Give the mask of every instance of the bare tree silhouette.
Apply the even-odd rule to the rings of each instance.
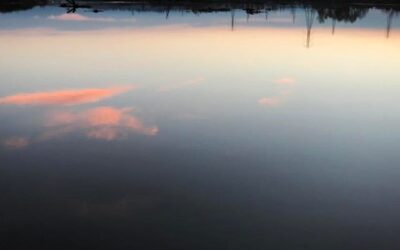
[[[75,13],[78,8],[91,8],[90,6],[86,5],[79,4],[78,1],[74,0],[66,0],[66,3],[63,3],[59,6],[66,8],[66,12],[69,13]],[[92,10],[95,12],[99,12],[99,10],[95,9]]]
[[[292,15],[292,23],[294,24],[295,23],[296,15],[296,7],[294,6],[292,6],[290,10]]]
[[[332,25],[331,34],[334,35],[336,28],[336,18],[332,17]],[[333,0],[333,10],[336,6],[336,2],[337,1]],[[335,16],[335,14],[333,13],[330,15]]]
[[[313,24],[315,16],[316,11],[312,8],[310,7],[306,7],[305,10],[305,16],[307,32],[306,47],[309,48],[310,46],[311,31]]]
[[[75,0],[67,0],[67,13],[75,13],[78,5]]]
[[[231,30],[233,31],[234,30],[235,20],[235,10],[233,9],[231,9]]]
[[[392,25],[393,18],[395,14],[395,11],[393,10],[389,10],[387,14],[387,21],[386,34],[386,38],[389,38]]]
[[[166,8],[165,13],[166,11],[165,19],[167,20],[169,17],[170,10],[170,6],[168,5]]]

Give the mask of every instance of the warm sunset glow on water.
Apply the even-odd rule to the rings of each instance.
[[[75,2],[49,3],[42,7],[31,6],[35,0],[17,4],[0,4],[0,234],[0,250],[91,250],[165,250],[240,250],[289,249],[332,250],[399,249],[397,230],[399,225],[400,169],[400,112],[400,20],[397,8],[378,5],[287,5],[234,3],[184,4],[101,2]]]
[[[91,89],[71,90],[67,90],[47,92],[21,93],[15,95],[7,96],[0,98],[0,105],[74,105],[86,103],[90,103],[97,102],[103,99],[111,97],[127,91],[133,87],[112,87],[114,88],[102,89]]]
[[[242,28],[233,32],[225,28],[191,28],[182,26],[144,29],[105,30],[84,32],[67,32],[52,30],[19,30],[0,35],[0,52],[9,60],[1,60],[0,66],[11,70],[17,67],[39,69],[45,72],[65,68],[65,73],[86,71],[97,72],[130,72],[134,69],[148,72],[149,68],[156,71],[160,68],[173,68],[173,72],[179,68],[191,72],[195,66],[200,72],[215,72],[241,68],[251,70],[265,68],[277,70],[282,65],[299,75],[308,75],[304,70],[312,70],[319,76],[334,67],[346,74],[355,74],[370,70],[376,70],[386,74],[394,74],[400,62],[400,46],[400,32],[394,31],[389,40],[383,35],[382,30],[352,29],[338,30],[333,36],[329,29],[313,29],[311,41],[311,48],[307,49],[305,45],[306,34],[304,28],[288,29],[262,28]],[[165,77],[174,78],[173,74]],[[255,71],[257,75],[262,72]],[[357,64],[363,62],[362,66]]]

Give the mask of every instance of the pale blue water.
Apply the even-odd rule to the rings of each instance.
[[[267,20],[264,13],[250,16],[248,22],[245,11],[235,10],[235,27],[231,29],[231,12],[204,13],[197,15],[187,12],[171,11],[167,20],[164,12],[113,10],[95,13],[83,8],[70,15],[55,5],[22,11],[0,14],[0,159],[0,194],[1,246],[5,249],[398,249],[400,243],[397,234],[400,225],[399,110],[400,20],[394,15],[387,38],[387,14],[374,8],[354,22],[337,22],[333,35],[331,19],[319,24],[316,12],[308,47],[304,8],[296,8],[295,21],[290,9],[269,12]]]

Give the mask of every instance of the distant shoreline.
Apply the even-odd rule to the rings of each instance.
[[[27,10],[39,6],[58,6],[71,9],[67,12],[74,12],[78,9],[82,8],[91,9],[95,12],[112,9],[126,9],[130,8],[154,11],[165,11],[178,10],[191,11],[196,13],[205,12],[214,12],[229,11],[235,9],[240,9],[244,10],[249,14],[254,14],[266,11],[273,10],[291,8],[300,8],[309,7],[315,9],[328,9],[341,11],[345,11],[349,9],[353,9],[357,10],[375,8],[390,11],[400,12],[400,4],[398,0],[308,0],[304,1],[292,0],[250,0],[252,1],[226,0],[144,0],[140,1],[130,0],[61,0],[11,0],[4,2],[0,2],[0,12],[4,13],[9,12]]]

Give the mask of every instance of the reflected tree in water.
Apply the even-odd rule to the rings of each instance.
[[[268,18],[268,13],[269,15],[268,10],[269,12],[268,8],[265,8],[265,18],[267,22]]]
[[[66,3],[61,4],[61,7],[65,7],[66,8],[66,12],[69,13],[75,13],[78,7],[78,5],[75,0],[66,0]]]
[[[393,9],[387,9],[383,11],[386,12],[387,16],[386,34],[386,38],[389,38],[392,26],[393,19],[394,17],[399,15],[399,12]]]
[[[311,7],[307,7],[306,6],[305,11],[306,26],[307,32],[306,47],[308,48],[310,47],[311,31],[313,24],[315,16],[316,11],[312,8]]]
[[[342,6],[338,6],[334,5],[328,8],[318,8],[316,9],[318,13],[318,19],[320,23],[324,23],[327,19],[331,19],[332,22],[331,27],[331,34],[333,35],[335,34],[337,21],[342,22],[348,22],[353,23],[358,20],[363,18],[367,13],[369,8],[363,7]]]
[[[296,7],[294,6],[293,5],[290,9],[290,10],[292,17],[292,23],[295,24],[296,14]]]
[[[399,13],[399,7],[396,5],[385,5],[373,3],[369,3],[364,5],[354,5],[352,0],[346,1],[331,0],[324,4],[312,2],[306,5],[300,1],[287,1],[283,3],[279,1],[239,2],[225,1],[156,1],[146,0],[142,1],[130,0],[122,0],[117,2],[111,1],[94,1],[60,0],[54,1],[46,0],[15,0],[11,1],[0,1],[0,12],[7,12],[32,8],[36,6],[51,5],[56,5],[65,8],[67,13],[74,13],[80,8],[91,8],[96,14],[100,10],[128,10],[132,12],[141,12],[152,11],[165,13],[165,19],[168,19],[171,11],[179,11],[182,15],[189,11],[197,15],[201,13],[220,12],[231,12],[231,30],[235,30],[235,10],[242,10],[246,12],[246,20],[249,21],[250,15],[264,13],[267,21],[270,11],[285,10],[290,12],[293,25],[296,20],[296,10],[303,8],[305,10],[307,34],[306,47],[310,47],[311,39],[311,29],[317,12],[319,22],[323,23],[327,20],[331,19],[331,32],[334,36],[336,29],[337,22],[348,22],[352,23],[366,16],[369,10],[373,8],[378,9],[387,14],[387,18],[385,34],[388,39],[391,32],[393,20]],[[90,3],[90,6],[82,4]]]
[[[233,31],[234,30],[235,20],[235,11],[233,8],[231,11],[231,30]]]
[[[67,1],[59,6],[66,8],[67,11],[65,12],[70,13],[74,13],[80,8],[90,8],[90,6],[86,5],[82,5],[77,2],[78,1],[72,0],[65,0]]]
[[[168,4],[165,9],[165,19],[167,20],[169,17],[170,12],[171,8],[170,4],[169,6]]]
[[[319,22],[322,23],[326,21],[328,19],[333,19],[340,22],[348,22],[353,23],[358,20],[363,18],[368,12],[368,8],[366,7],[339,6],[341,7],[332,6],[334,7],[324,8],[316,8],[318,15]]]

